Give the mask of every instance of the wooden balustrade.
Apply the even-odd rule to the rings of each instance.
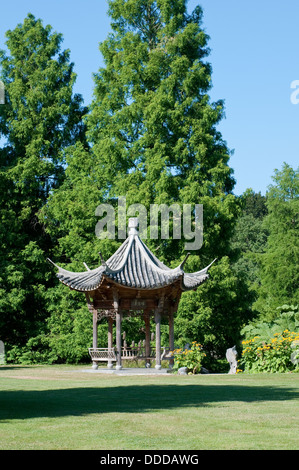
[[[132,360],[142,359],[147,360],[154,360],[156,356],[156,348],[151,348],[150,352],[150,356],[147,357],[146,354],[145,347],[136,346],[138,347],[121,347],[121,359]],[[115,348],[89,348],[89,353],[93,362],[107,362],[108,360],[113,361],[117,361],[117,352]],[[170,348],[165,347],[161,347],[161,360],[169,360],[172,358]]]

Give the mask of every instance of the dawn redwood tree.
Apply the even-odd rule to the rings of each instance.
[[[230,267],[230,239],[239,210],[237,198],[232,194],[234,184],[233,171],[229,165],[230,152],[217,127],[224,114],[223,101],[211,102],[209,95],[212,69],[207,59],[209,53],[208,38],[202,27],[202,11],[199,6],[189,14],[186,0],[109,0],[109,11],[112,31],[100,46],[104,64],[95,75],[94,98],[86,120],[89,149],[78,143],[67,154],[66,179],[59,189],[51,195],[45,208],[49,233],[59,229],[59,240],[56,254],[72,268],[81,270],[83,260],[95,267],[99,262],[98,250],[107,258],[122,241],[97,240],[94,232],[97,221],[94,210],[102,201],[117,205],[117,198],[125,195],[128,205],[142,203],[149,210],[151,204],[192,204],[202,204],[204,222],[203,245],[200,250],[192,251],[185,266],[186,270],[194,271],[205,266],[217,256],[218,261],[211,269],[211,280],[196,292],[189,293],[183,296],[176,321],[177,343],[197,340],[205,344],[214,356],[225,355],[225,347],[230,347],[237,342],[239,327],[248,320],[247,306],[238,292],[243,292],[244,286]],[[177,266],[185,257],[184,240],[165,240],[160,238],[154,241],[149,238],[145,241],[160,259],[172,266]]]
[[[141,0],[137,1],[111,0],[109,4],[109,11],[112,21],[112,32],[100,47],[105,65],[95,76],[95,96],[88,119],[88,138],[107,184],[107,199],[126,195],[128,205],[141,202],[149,209],[150,204],[199,203],[204,205],[205,251],[206,259],[201,259],[202,264],[212,255],[208,247],[212,247],[213,255],[222,256],[229,236],[236,211],[236,202],[231,193],[234,185],[232,170],[228,165],[229,151],[216,127],[223,116],[223,101],[211,103],[208,94],[211,84],[211,65],[205,60],[208,54],[208,37],[201,27],[202,11],[198,6],[192,14],[188,14],[185,0],[174,1],[168,0]],[[177,243],[158,240],[155,245],[160,247],[160,255],[170,260],[182,253],[183,243]]]
[[[52,31],[51,25],[43,26],[42,21],[29,13],[23,23],[17,25],[15,29],[7,31],[6,52],[2,51],[0,57],[0,77],[5,86],[5,104],[0,106],[0,129],[4,143],[0,153],[0,187],[1,222],[0,237],[1,246],[0,261],[0,321],[1,339],[10,345],[22,345],[32,336],[43,330],[47,313],[45,303],[46,286],[52,282],[45,260],[55,245],[55,240],[45,233],[43,225],[38,217],[41,209],[46,203],[50,193],[61,184],[64,178],[65,158],[64,154],[66,147],[78,140],[84,140],[84,126],[82,122],[83,109],[81,96],[72,94],[75,76],[69,50],[61,50],[62,35]]]

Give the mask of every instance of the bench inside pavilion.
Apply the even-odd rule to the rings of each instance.
[[[108,368],[112,368],[115,361],[117,370],[122,369],[122,359],[144,359],[148,368],[151,360],[155,360],[155,369],[161,369],[161,359],[169,360],[172,366],[172,360],[171,352],[174,348],[174,318],[183,291],[194,290],[208,278],[208,269],[213,263],[200,271],[192,273],[185,273],[183,267],[187,258],[175,269],[171,269],[162,263],[149,249],[140,238],[137,230],[138,224],[138,218],[130,218],[128,237],[113,255],[106,261],[102,260],[102,265],[94,269],[89,269],[85,263],[86,272],[72,272],[58,266],[48,259],[58,269],[57,276],[60,281],[71,289],[85,293],[88,307],[93,316],[93,347],[88,350],[93,364],[92,368],[97,368],[99,362],[107,362]],[[128,348],[126,344],[122,347],[122,318],[137,315],[143,317],[145,325],[145,341],[141,344]],[[108,321],[108,348],[98,348],[98,322],[105,317]],[[169,347],[161,347],[161,318],[164,316],[168,317],[169,329]],[[154,317],[155,327],[155,348],[151,347],[150,318]],[[113,332],[114,322],[116,326],[116,346],[113,345]]]

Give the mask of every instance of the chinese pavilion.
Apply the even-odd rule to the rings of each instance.
[[[88,307],[93,316],[93,347],[88,350],[93,362],[93,368],[97,368],[99,360],[108,362],[108,368],[112,368],[115,361],[117,370],[122,369],[122,359],[129,359],[140,358],[145,359],[148,367],[151,359],[155,359],[155,369],[161,369],[161,359],[167,359],[172,361],[170,353],[174,348],[174,317],[183,291],[194,290],[209,277],[208,270],[215,260],[208,266],[200,271],[193,273],[185,273],[183,267],[189,254],[177,268],[171,269],[158,260],[140,238],[137,230],[138,224],[138,218],[130,218],[129,223],[129,236],[113,255],[106,261],[102,260],[102,265],[92,270],[84,263],[87,271],[81,272],[72,272],[58,266],[48,259],[58,269],[57,276],[60,281],[71,289],[85,293]],[[144,346],[122,347],[122,317],[139,315],[143,317],[145,324],[145,339]],[[98,321],[106,317],[108,321],[108,348],[98,348]],[[161,321],[162,315],[168,317],[169,325],[169,348],[161,348]],[[150,324],[151,316],[155,322],[155,339],[156,347],[152,348],[150,342],[151,337]],[[113,346],[113,327],[115,321],[116,327],[116,347]]]

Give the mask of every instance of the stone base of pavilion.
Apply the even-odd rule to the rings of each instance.
[[[86,372],[94,374],[114,374],[122,376],[135,375],[165,375],[169,374],[173,372],[172,369],[160,368],[162,369],[156,369],[155,367],[151,368],[135,368],[131,367],[119,369],[114,368],[110,369],[106,367],[98,367],[97,369],[93,369],[92,367],[88,369],[84,369],[84,372]]]

